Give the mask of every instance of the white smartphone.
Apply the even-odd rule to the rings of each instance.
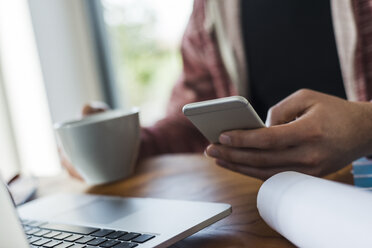
[[[218,138],[222,132],[227,131],[241,129],[253,129],[266,127],[265,125],[248,101],[243,96],[232,96],[223,98],[187,104],[183,108],[183,113],[211,143],[219,143]]]

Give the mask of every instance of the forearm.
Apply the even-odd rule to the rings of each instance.
[[[151,156],[169,153],[180,153],[203,152],[208,144],[208,142],[197,129],[193,127],[189,121],[183,117],[177,118],[166,118],[160,121],[155,125],[151,127],[141,129],[141,142],[139,159],[144,159]]]
[[[364,156],[372,156],[372,102],[354,102],[354,104],[359,111],[355,111],[354,115],[356,115],[355,122],[352,124],[358,127],[353,139],[355,142],[359,142],[359,147],[358,152],[355,156],[361,157]]]

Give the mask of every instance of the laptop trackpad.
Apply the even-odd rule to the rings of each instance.
[[[60,214],[55,218],[60,220],[86,223],[90,223],[107,224],[132,214],[140,210],[138,205],[134,204],[133,205],[133,201],[122,199],[99,199],[84,205],[80,206],[77,208]]]

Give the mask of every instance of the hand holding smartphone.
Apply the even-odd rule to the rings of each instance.
[[[266,127],[265,125],[253,108],[245,98],[240,96],[232,96],[223,98],[187,104],[183,108],[183,113],[211,143],[218,143],[219,136],[222,132],[239,129],[253,129]]]

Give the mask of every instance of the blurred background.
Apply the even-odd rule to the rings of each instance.
[[[141,112],[141,124],[147,126],[152,124],[164,116],[171,89],[181,72],[182,64],[179,48],[182,36],[192,9],[193,0],[27,0],[8,1],[0,0],[0,172],[5,179],[11,178],[15,173],[21,172],[39,176],[53,175],[61,171],[53,128],[54,123],[80,118],[80,111],[84,103],[91,101],[106,101],[111,107],[124,109],[139,105]]]

